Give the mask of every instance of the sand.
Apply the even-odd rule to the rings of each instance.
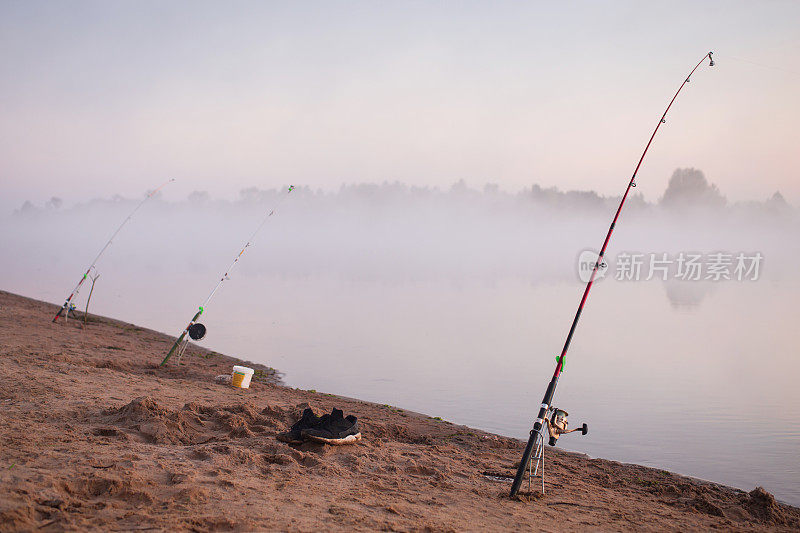
[[[517,500],[508,498],[509,482],[488,479],[483,472],[512,476],[524,443],[393,407],[282,386],[277,373],[263,366],[247,364],[261,370],[248,391],[213,381],[239,361],[192,345],[179,365],[157,366],[174,339],[166,335],[107,318],[52,324],[56,306],[0,291],[0,531],[100,530],[104,531],[407,530],[451,531],[478,530],[783,530],[800,530],[800,509],[781,504],[761,488],[748,492],[655,469],[547,449],[547,495],[526,492]],[[275,435],[293,423],[306,405],[322,413],[336,406],[359,417],[364,439],[356,445],[335,447],[308,443],[295,447],[276,441]]]

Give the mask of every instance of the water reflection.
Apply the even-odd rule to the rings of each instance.
[[[667,297],[671,305],[676,309],[688,310],[700,305],[704,299],[714,291],[717,284],[710,282],[697,282],[673,280],[669,280],[663,283]]]

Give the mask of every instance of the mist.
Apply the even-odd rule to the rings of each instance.
[[[510,192],[490,183],[477,190],[458,180],[448,188],[410,186],[401,183],[345,184],[335,190],[315,190],[299,184],[287,195],[286,188],[242,190],[235,200],[221,199],[177,181],[170,195],[182,187],[183,201],[168,201],[158,194],[141,207],[98,263],[90,311],[177,335],[181,331],[263,219],[279,204],[201,317],[208,330],[202,346],[279,369],[287,384],[403,407],[523,439],[583,290],[579,267],[583,252],[600,247],[620,198],[589,191],[566,191],[534,185]],[[792,323],[800,287],[794,276],[800,255],[798,211],[778,194],[746,202],[728,202],[722,189],[698,169],[680,168],[668,176],[668,187],[650,203],[639,192],[649,184],[642,179],[626,204],[605,259],[608,267],[592,292],[571,347],[571,360],[559,389],[559,403],[592,422],[592,438],[571,440],[567,447],[597,456],[654,465],[747,488],[758,482],[788,501],[800,501],[791,465],[800,451],[797,422],[800,397],[793,378],[799,371]],[[29,201],[3,216],[0,231],[2,289],[61,304],[106,240],[142,198],[116,196],[67,205],[56,197]],[[678,280],[673,263],[668,274],[650,276],[645,266],[638,281],[617,276],[625,256],[672,258],[692,253],[707,259],[722,252],[731,258],[729,279]],[[736,255],[762,256],[757,274],[738,279],[733,272]],[[744,426],[757,428],[721,454],[719,444]],[[625,426],[640,428],[634,445],[621,435],[619,409],[625,409]],[[777,414],[780,431],[757,423],[763,408]],[[75,303],[83,310],[89,288],[85,286]],[[694,434],[690,447],[681,435]]]
[[[285,200],[248,249],[236,276],[268,275],[295,278],[322,275],[351,280],[391,283],[414,281],[486,281],[510,277],[537,283],[578,281],[575,264],[578,252],[601,244],[619,200],[589,191],[562,191],[535,185],[512,193],[490,183],[476,191],[460,181],[444,190],[393,183],[343,185],[336,191],[313,190],[300,184]],[[769,266],[763,273],[773,280],[789,274],[797,247],[798,212],[776,192],[771,198],[729,205],[720,191],[697,169],[677,169],[659,202],[649,203],[634,189],[617,227],[610,251],[669,252],[762,251]],[[106,277],[127,276],[150,279],[156,284],[184,274],[209,274],[208,286],[226,267],[267,212],[286,194],[284,189],[263,190],[254,187],[242,190],[235,201],[215,199],[203,191],[190,191],[182,202],[168,202],[157,196],[144,205],[123,230],[97,267]],[[117,196],[66,206],[56,196],[37,205],[27,202],[4,218],[1,236],[4,248],[16,252],[3,261],[6,279],[23,279],[37,271],[65,289],[140,199]]]

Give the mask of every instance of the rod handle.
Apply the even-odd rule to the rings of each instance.
[[[536,441],[541,435],[540,430],[532,429],[528,441],[513,482],[510,493],[510,497],[514,498],[517,494],[520,488],[527,470]]]

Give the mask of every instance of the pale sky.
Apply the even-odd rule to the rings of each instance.
[[[689,70],[709,50],[715,51],[716,68],[701,67],[679,98],[640,173],[638,190],[656,201],[675,167],[700,167],[730,200],[764,199],[779,189],[794,206],[800,206],[800,160],[797,127],[800,122],[800,2],[234,2],[45,2],[1,0],[0,5],[0,211],[6,213],[28,199],[39,205],[54,195],[71,202],[118,193],[133,197],[171,177],[178,180],[165,195],[176,200],[197,189],[230,199],[247,186],[270,188],[289,183],[336,190],[341,183],[397,181],[445,188],[461,178],[475,188],[491,181],[512,192],[535,183],[567,189],[588,189],[619,195],[664,107]]]

